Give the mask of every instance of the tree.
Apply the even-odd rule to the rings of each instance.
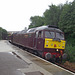
[[[69,33],[70,36],[74,36],[75,34],[75,0],[71,3],[66,3],[63,7],[62,14],[61,12],[59,23],[59,27],[68,35]]]
[[[5,39],[6,39],[7,35],[7,31],[4,29],[0,27],[0,40]]]
[[[60,11],[60,6],[56,6],[52,4],[53,5],[49,6],[49,10],[48,8],[44,13],[45,24],[48,25],[57,25],[58,26],[59,19],[60,13],[61,9]]]
[[[7,36],[7,31],[4,29],[2,29],[2,39],[5,40]]]
[[[40,26],[44,25],[44,22],[43,17],[39,16],[35,16],[30,18],[31,24],[30,22],[29,28],[39,27]]]
[[[2,28],[0,26],[0,39],[2,39]]]

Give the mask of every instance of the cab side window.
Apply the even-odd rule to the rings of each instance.
[[[44,37],[43,36],[43,31],[39,31],[38,36],[40,38]]]
[[[38,32],[37,30],[35,38],[36,37],[37,39],[38,35]]]

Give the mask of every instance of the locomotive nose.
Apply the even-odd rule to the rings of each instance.
[[[50,60],[52,55],[50,54],[52,53],[46,53],[45,58],[48,60]]]

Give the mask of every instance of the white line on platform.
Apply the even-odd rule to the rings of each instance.
[[[30,53],[26,51],[24,52],[26,52],[42,60],[55,66],[62,69],[63,70],[64,70],[74,75],[75,75],[75,73],[72,72],[61,67],[48,61],[35,55]]]

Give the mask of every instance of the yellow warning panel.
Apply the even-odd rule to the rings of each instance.
[[[52,40],[54,39],[45,38],[45,41],[44,48],[48,48],[59,49],[65,49],[65,41],[63,40],[59,41],[61,42],[57,41]]]

